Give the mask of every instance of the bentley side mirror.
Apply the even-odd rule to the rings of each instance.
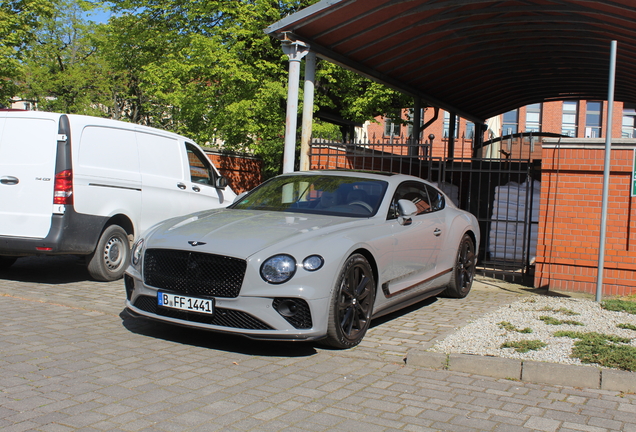
[[[418,210],[416,206],[413,202],[409,200],[402,199],[398,201],[398,222],[402,225],[411,225],[412,221],[411,217],[417,214]]]

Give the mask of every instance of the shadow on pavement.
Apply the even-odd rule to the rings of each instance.
[[[338,351],[338,349],[325,346],[320,346],[318,342],[314,341],[301,342],[297,341],[275,341],[252,339],[238,335],[212,332],[203,330],[164,323],[134,316],[123,310],[120,315],[124,327],[133,333],[172,342],[205,348],[251,355],[282,357],[307,357],[317,353],[316,347],[325,350]],[[378,326],[436,302],[438,297],[432,297],[410,306],[375,319],[371,322],[371,327]]]
[[[434,296],[420,301],[412,305],[398,310],[383,316],[373,319],[371,323],[371,328],[381,325],[387,322],[391,321],[400,317],[406,315],[419,309],[433,304],[438,301],[438,297]]]
[[[253,355],[273,357],[307,357],[318,353],[314,347],[315,342],[271,341],[251,339],[238,335],[220,333],[168,324],[157,321],[134,317],[125,310],[120,315],[124,327],[133,333],[172,342],[205,348],[248,355]]]
[[[52,284],[61,284],[93,280],[90,276],[85,266],[85,261],[83,257],[79,256],[59,255],[61,256],[33,256],[20,258],[8,269],[0,270],[0,278],[13,281]]]

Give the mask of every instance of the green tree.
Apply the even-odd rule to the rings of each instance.
[[[3,0],[0,4],[0,105],[8,104],[11,97],[15,96],[18,91],[20,81],[23,77],[23,67],[22,62],[28,46],[35,36],[36,32],[41,24],[41,20],[51,15],[54,9],[53,1],[47,0]]]
[[[97,43],[100,34],[103,30],[100,25],[87,21],[86,16],[87,9],[90,5],[72,0],[58,0],[55,12],[49,17],[43,20],[42,27],[38,33],[25,62],[26,80],[23,90],[24,95],[37,102],[39,109],[58,112],[87,114],[101,116],[110,116],[108,110],[111,82],[109,78],[109,67],[98,54]]]
[[[130,120],[173,130],[195,138],[198,142],[214,144],[221,139],[225,148],[235,150],[250,149],[265,159],[266,176],[276,174],[280,170],[285,129],[288,59],[283,53],[279,42],[264,33],[265,28],[285,16],[318,1],[316,0],[220,0],[214,1],[190,0],[114,0],[115,11],[128,14],[110,21],[111,30],[119,29],[108,38],[109,62],[118,72],[126,71],[127,78],[120,81],[128,83],[125,106],[131,111]],[[327,62],[318,62],[316,108],[360,122],[402,106],[404,100],[395,92]]]
[[[318,1],[307,0],[112,0],[114,15],[106,25],[86,21],[86,9],[91,6],[81,0],[60,0],[55,14],[47,20],[29,54],[27,83],[22,92],[38,99],[41,109],[101,115],[174,131],[193,138],[198,142],[215,146],[220,143],[228,150],[250,150],[264,158],[267,177],[278,173],[281,166],[285,128],[288,60],[282,51],[280,42],[265,34],[263,30],[283,17]],[[315,110],[327,111],[350,120],[361,122],[410,103],[395,92],[325,61],[318,61]],[[329,130],[335,129],[316,120],[314,129]]]

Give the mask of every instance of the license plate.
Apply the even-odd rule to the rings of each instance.
[[[159,306],[175,309],[208,314],[214,314],[214,301],[211,299],[206,299],[184,296],[161,292],[158,292],[157,297]]]

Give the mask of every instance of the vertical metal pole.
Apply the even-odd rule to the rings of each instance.
[[[604,167],[603,183],[600,235],[599,246],[598,269],[596,292],[596,301],[600,302],[602,298],[604,265],[605,256],[606,234],[609,188],[611,157],[611,144],[613,113],[614,91],[616,60],[617,42],[612,40],[611,45],[610,66],[608,92],[608,104],[606,130]]]
[[[457,117],[455,112],[449,112],[449,127],[448,148],[448,152],[447,157],[452,159],[454,158],[455,144],[456,122]]]
[[[414,98],[413,118],[412,119],[413,122],[412,135],[408,154],[411,156],[419,156],[419,150],[421,127],[421,100],[417,95]]]
[[[312,133],[313,112],[314,102],[315,70],[316,64],[316,53],[309,52],[305,60],[305,74],[304,91],[301,140],[300,167],[300,171],[308,171],[310,168],[310,148]]]
[[[308,45],[298,41],[283,40],[282,43],[283,52],[288,56],[289,60],[288,93],[286,117],[285,142],[284,146],[283,169],[283,173],[294,172],[297,118],[300,70],[300,62],[304,56],[308,53]]]

